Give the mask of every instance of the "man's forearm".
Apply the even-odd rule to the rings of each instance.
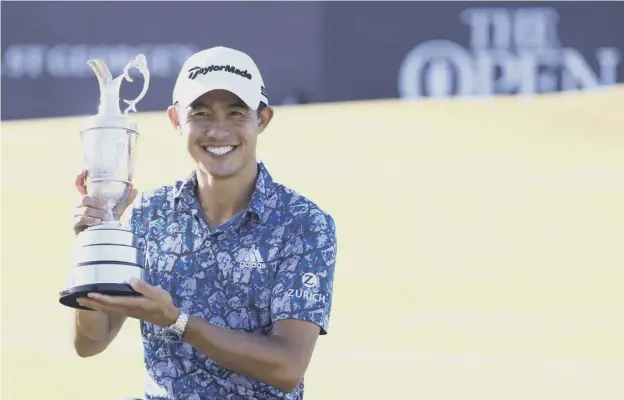
[[[74,346],[78,355],[82,357],[88,357],[96,355],[105,350],[121,328],[124,318],[120,317],[111,317],[108,315],[100,312],[83,310],[74,310],[73,332]]]
[[[195,317],[191,317],[186,328],[184,339],[199,351],[221,366],[276,387],[285,392],[289,392],[295,389],[299,382],[297,366],[293,360],[295,356],[284,339],[278,336],[264,336],[217,327]]]

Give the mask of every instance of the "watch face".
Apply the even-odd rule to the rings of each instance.
[[[180,341],[181,338],[180,335],[175,332],[175,331],[167,329],[168,330],[163,330],[162,333],[164,337],[164,339],[171,342],[175,342]]]

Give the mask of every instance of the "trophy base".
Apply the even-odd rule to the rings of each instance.
[[[87,297],[87,293],[97,293],[110,296],[143,296],[140,293],[135,291],[129,284],[117,283],[96,283],[73,287],[63,291],[60,294],[59,302],[65,306],[77,309],[93,311],[92,309],[79,305],[77,300],[82,297]]]
[[[77,300],[82,297],[86,297],[88,293],[97,293],[112,296],[142,296],[127,283],[133,278],[145,280],[145,258],[143,252],[137,248],[137,238],[134,233],[124,228],[117,221],[107,221],[99,225],[89,228],[77,235],[78,243],[74,253],[73,265],[69,273],[66,289],[60,292],[59,302],[63,305],[72,308],[86,310],[92,310],[78,304]]]

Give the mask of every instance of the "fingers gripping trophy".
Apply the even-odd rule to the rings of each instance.
[[[136,110],[136,105],[146,94],[150,78],[145,56],[141,54],[125,66],[123,74],[114,79],[105,63],[96,59],[86,62],[95,73],[99,82],[100,98],[98,114],[87,119],[84,129],[81,133],[84,165],[86,171],[85,182],[87,196],[106,215],[99,224],[91,226],[77,234],[77,244],[74,251],[73,264],[68,278],[68,287],[60,293],[60,303],[66,306],[79,309],[88,309],[77,304],[77,299],[91,293],[97,293],[116,296],[139,296],[128,283],[131,278],[144,279],[144,256],[137,247],[137,236],[123,226],[119,220],[120,210],[127,206],[132,189],[132,180],[135,161],[138,133],[136,124],[128,118],[128,113]],[[129,106],[122,114],[119,104],[120,85],[123,80],[134,81],[128,73],[131,68],[138,69],[144,80],[142,92],[133,100],[123,100]]]

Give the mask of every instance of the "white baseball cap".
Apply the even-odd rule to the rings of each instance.
[[[173,93],[173,104],[178,103],[181,107],[186,108],[202,95],[213,90],[226,90],[234,94],[246,103],[249,108],[256,110],[261,102],[269,104],[262,77],[258,68],[250,56],[240,51],[222,46],[218,46],[197,52],[188,58],[184,64],[177,79]]]

